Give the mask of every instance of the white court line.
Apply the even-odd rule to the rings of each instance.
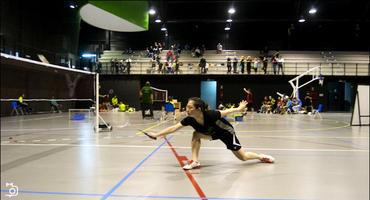
[[[337,136],[284,136],[266,135],[238,135],[238,138],[244,138],[251,137],[260,138],[258,137],[265,138],[301,138],[324,139],[369,139],[369,137],[361,137],[341,136],[335,137]]]
[[[6,121],[3,122],[19,122],[28,121],[32,121],[41,120],[48,119],[61,118],[66,116],[53,116],[51,117],[44,117],[40,118],[24,119],[14,120]]]
[[[127,121],[124,125],[120,126],[115,126],[118,128],[123,128],[127,126],[128,126],[128,122]]]
[[[0,130],[3,132],[17,132],[32,131],[52,131],[67,130],[71,130],[80,129],[77,127],[75,128],[58,128],[42,129],[33,129],[31,128],[27,129],[29,128],[23,129],[10,129]]]
[[[158,146],[135,145],[112,145],[106,144],[108,145],[98,144],[81,144],[83,145],[75,144],[21,144],[8,143],[4,144],[0,144],[3,146],[63,146],[84,147],[99,147],[120,148],[157,148]],[[370,151],[367,149],[299,149],[293,148],[291,149],[273,148],[272,148],[249,147],[248,150],[272,151],[302,151],[306,152],[310,151],[327,152],[363,152],[367,153]],[[202,147],[202,149],[209,149],[220,150],[220,149],[224,150],[226,148],[224,147]],[[176,146],[176,149],[190,149],[190,147]],[[172,147],[164,146],[162,148],[170,149]]]

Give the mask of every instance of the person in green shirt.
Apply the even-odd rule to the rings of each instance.
[[[142,112],[142,118],[144,119],[145,115],[146,117],[145,112],[146,110],[150,110],[150,117],[153,118],[153,91],[150,85],[150,83],[151,82],[147,81],[140,91],[140,100]]]

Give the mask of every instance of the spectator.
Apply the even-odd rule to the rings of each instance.
[[[230,74],[231,72],[231,60],[228,56],[227,61],[227,73]]]
[[[250,74],[251,72],[252,59],[251,56],[247,56],[246,63],[247,70],[247,74]]]
[[[247,88],[243,88],[244,92],[245,90],[246,96],[245,100],[248,104],[247,105],[247,110],[246,108],[245,115],[249,109],[251,111],[253,112],[254,110],[253,104],[254,102],[254,97],[253,93],[250,88],[246,89]]]
[[[278,52],[276,53],[275,54],[272,58],[271,60],[272,64],[272,68],[273,68],[274,75],[276,75],[276,72],[278,63],[279,53]]]
[[[260,62],[258,57],[255,57],[253,61],[253,66],[255,74],[257,74],[258,69],[260,66]]]
[[[115,61],[113,57],[110,62],[110,70],[112,74],[114,73],[115,63]]]
[[[127,74],[130,74],[131,63],[132,61],[130,57],[127,59],[126,60],[126,66]]]
[[[96,72],[99,73],[101,73],[102,65],[103,64],[99,61],[98,60]]]
[[[174,68],[175,73],[178,74],[179,72],[179,68],[180,64],[177,58],[174,63],[175,67]]]
[[[201,49],[200,51],[199,47],[196,47],[195,51],[194,49],[195,56],[199,58],[202,54],[201,53]]]
[[[238,61],[237,57],[234,57],[233,62],[233,73],[237,73],[237,67]]]
[[[242,56],[240,62],[241,73],[244,74],[245,64],[245,58],[246,57]]]
[[[142,118],[144,119],[146,115],[145,112],[146,110],[150,110],[150,117],[153,118],[153,91],[150,85],[150,83],[151,82],[147,81],[140,91],[140,97],[142,113]]]
[[[201,51],[201,56],[203,56],[206,50],[206,48],[204,44],[202,44],[201,47],[201,49],[200,53]]]
[[[293,104],[292,111],[295,113],[299,113],[301,111],[302,103],[300,99],[296,97],[294,97],[292,102]]]
[[[205,58],[201,58],[199,63],[200,73],[206,73],[206,65],[207,63]]]
[[[50,102],[50,104],[54,112],[58,112],[61,113],[61,109],[60,111],[59,107],[60,106],[54,98],[56,97],[52,96],[52,98]]]
[[[311,114],[312,112],[312,98],[310,96],[306,95],[304,101],[304,106],[305,114]]]
[[[157,60],[153,59],[151,61],[151,66],[150,73],[154,73],[156,70],[156,61]]]
[[[268,60],[266,56],[263,56],[262,60],[263,64],[263,68],[262,68],[264,72],[265,75],[267,72]]]
[[[166,55],[166,58],[167,62],[172,62],[173,58],[173,51],[171,50],[169,50]]]
[[[221,44],[222,43],[218,43],[216,49],[217,47],[216,52],[217,54],[221,54],[223,49],[221,48],[223,48]]]
[[[19,96],[18,101],[18,105],[21,109],[25,111],[25,113],[30,114],[31,112],[31,108],[30,110],[29,106],[26,102],[25,103],[23,99],[25,96],[25,94],[21,94],[23,95]]]
[[[284,74],[283,66],[284,62],[284,58],[278,57],[277,59],[278,73],[279,75],[280,72],[280,68],[283,76]]]

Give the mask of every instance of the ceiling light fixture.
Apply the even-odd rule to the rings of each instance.
[[[232,22],[234,20],[230,19],[227,19],[226,22]]]
[[[302,23],[306,21],[304,17],[302,16],[301,16],[298,21],[298,22]]]
[[[161,29],[161,31],[167,31],[166,27],[165,26],[164,24]]]
[[[149,11],[149,14],[152,15],[156,14],[156,12],[152,7]]]
[[[226,24],[226,27],[224,29],[225,31],[229,31],[231,28],[231,24]]]
[[[157,23],[161,23],[161,19],[159,17],[154,21]]]
[[[317,12],[317,9],[313,7],[309,10],[309,14],[313,15],[314,14]]]
[[[234,14],[236,12],[234,8],[230,8],[228,11],[229,14]]]

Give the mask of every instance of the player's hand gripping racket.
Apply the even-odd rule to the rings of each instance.
[[[138,129],[138,130],[151,139],[156,140],[157,138],[150,135],[146,132],[140,129]]]

